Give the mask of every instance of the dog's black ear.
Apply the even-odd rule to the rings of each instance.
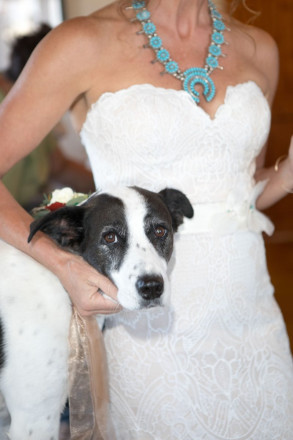
[[[160,196],[167,207],[171,215],[172,220],[172,224],[174,232],[176,232],[178,228],[183,222],[183,217],[192,218],[194,213],[193,208],[190,202],[183,192],[175,189],[167,188],[159,192]]]
[[[69,248],[77,252],[84,237],[84,232],[83,221],[86,210],[83,206],[73,206],[71,207],[63,207],[36,220],[30,225],[30,234],[27,241],[30,242],[37,231],[42,231],[48,235],[62,247]]]

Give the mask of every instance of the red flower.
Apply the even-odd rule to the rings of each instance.
[[[50,205],[47,205],[45,208],[50,211],[52,212],[57,210],[63,207],[64,206],[66,206],[65,203],[56,202]]]

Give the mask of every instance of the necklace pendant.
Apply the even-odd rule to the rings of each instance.
[[[216,89],[213,81],[207,73],[205,69],[201,68],[194,67],[187,69],[184,73],[184,78],[182,79],[183,85],[183,89],[190,94],[193,99],[196,103],[200,103],[200,93],[196,90],[196,86],[200,85],[203,89],[202,93],[207,102],[209,102],[214,98]]]

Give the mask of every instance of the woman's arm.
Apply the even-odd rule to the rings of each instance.
[[[269,180],[263,192],[260,196],[257,201],[257,208],[261,210],[268,208],[283,198],[288,194],[293,192],[293,138],[292,136],[289,149],[288,156],[283,160],[280,163],[276,163],[276,165],[269,168],[261,168],[256,171],[255,177],[257,181],[264,180]]]
[[[36,49],[22,74],[9,94],[0,107],[0,176],[4,175],[17,161],[34,149],[45,136],[57,123],[76,97],[87,91],[91,86],[92,59],[97,60],[98,52],[93,58],[92,30],[88,19],[77,19],[62,25],[48,35]],[[111,297],[116,298],[116,288],[111,282],[97,272],[79,257],[61,250],[53,241],[40,232],[30,245],[26,242],[29,234],[29,227],[32,220],[31,216],[20,207],[0,181],[0,238],[30,255],[57,275],[68,292],[80,313],[84,315],[99,312],[111,313],[118,307],[113,302],[105,299],[97,292],[99,288]]]

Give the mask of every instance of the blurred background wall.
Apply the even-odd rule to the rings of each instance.
[[[10,45],[14,38],[32,32],[40,22],[46,22],[52,26],[55,26],[62,21],[62,4],[60,0],[0,0],[0,71],[4,70],[7,65]]]
[[[82,15],[86,15],[112,2],[110,1],[112,0],[63,0],[63,4],[64,12],[65,16],[69,18],[76,16]]]

